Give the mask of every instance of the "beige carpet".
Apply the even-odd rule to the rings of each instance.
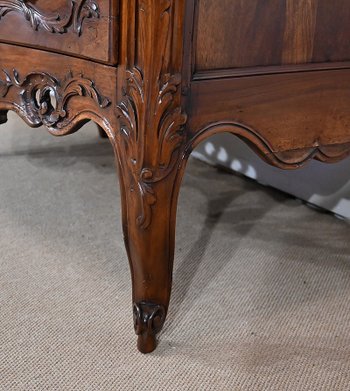
[[[328,215],[319,213],[277,192],[216,170],[196,161],[190,163],[180,197],[173,293],[169,316],[158,348],[153,354],[145,356],[137,352],[132,324],[129,269],[122,241],[119,204],[119,192],[113,166],[113,154],[108,141],[99,139],[95,126],[88,126],[73,136],[56,139],[41,129],[30,130],[12,116],[9,124],[1,128],[0,165],[0,389],[5,391],[20,390],[178,390],[318,390],[350,390],[350,229],[348,224]]]

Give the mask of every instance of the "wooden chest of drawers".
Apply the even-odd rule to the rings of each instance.
[[[243,139],[267,162],[284,169],[297,169],[313,157],[326,162],[337,161],[349,155],[350,149],[350,3],[346,0],[138,0],[38,1],[0,0],[0,123],[6,123],[6,112],[13,109],[33,128],[44,124],[52,134],[60,136],[76,131],[88,120],[95,121],[107,134],[115,150],[121,188],[124,237],[132,273],[134,323],[140,351],[149,352],[155,348],[156,335],[162,327],[167,313],[171,288],[177,198],[186,163],[193,148],[206,138],[220,132],[228,132]]]

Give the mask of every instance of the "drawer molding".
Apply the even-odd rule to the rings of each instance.
[[[107,108],[110,104],[110,99],[106,98],[98,91],[93,82],[82,75],[76,76],[69,72],[62,82],[46,72],[33,72],[21,79],[18,72],[14,69],[10,72],[4,69],[5,81],[0,79],[0,98],[5,98],[11,88],[17,88],[20,99],[20,107],[24,114],[31,124],[38,126],[43,124],[47,127],[61,129],[67,126],[70,121],[67,108],[70,100],[74,97],[82,97],[88,99],[92,99],[99,108]]]
[[[74,0],[68,1],[67,10],[64,14],[68,16],[63,17],[59,14],[51,14],[47,15],[30,5],[28,5],[22,0],[0,0],[0,20],[6,15],[11,12],[16,12],[22,14],[26,20],[30,23],[31,27],[36,31],[40,28],[50,33],[58,33],[62,34],[70,31],[80,36],[82,33],[82,26],[85,18],[99,18],[99,8],[97,4],[94,0],[84,0],[80,2]]]

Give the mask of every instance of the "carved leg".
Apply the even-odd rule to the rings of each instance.
[[[5,111],[0,111],[0,124],[3,124],[7,122],[7,112]]]
[[[120,57],[123,65],[119,67],[119,85],[117,111],[117,125],[113,139],[118,163],[123,203],[123,225],[125,241],[130,263],[133,288],[133,310],[135,329],[138,339],[138,349],[145,354],[152,351],[156,348],[156,335],[162,328],[167,312],[170,297],[174,249],[175,219],[177,199],[185,164],[184,153],[187,141],[185,129],[187,117],[183,110],[181,87],[183,24],[185,8],[185,0],[147,0],[139,1],[131,0],[125,3],[121,10],[125,18],[125,25],[122,29],[127,43],[121,47]]]
[[[133,312],[135,332],[138,336],[138,349],[143,353],[152,352],[156,346],[156,334],[162,329],[166,316],[171,292],[175,229],[176,209],[178,195],[184,164],[177,170],[173,170],[158,182],[153,182],[154,177],[142,178],[136,183],[133,175],[125,162],[117,157],[122,197],[122,205],[124,238],[131,268],[133,295]]]

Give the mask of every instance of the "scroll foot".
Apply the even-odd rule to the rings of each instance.
[[[157,333],[161,330],[165,320],[166,314],[166,310],[164,306],[151,302],[140,302],[134,304],[133,310],[134,322],[135,331],[138,336],[138,341],[137,345],[140,352],[145,353],[149,353],[155,350],[157,342],[156,337]]]

